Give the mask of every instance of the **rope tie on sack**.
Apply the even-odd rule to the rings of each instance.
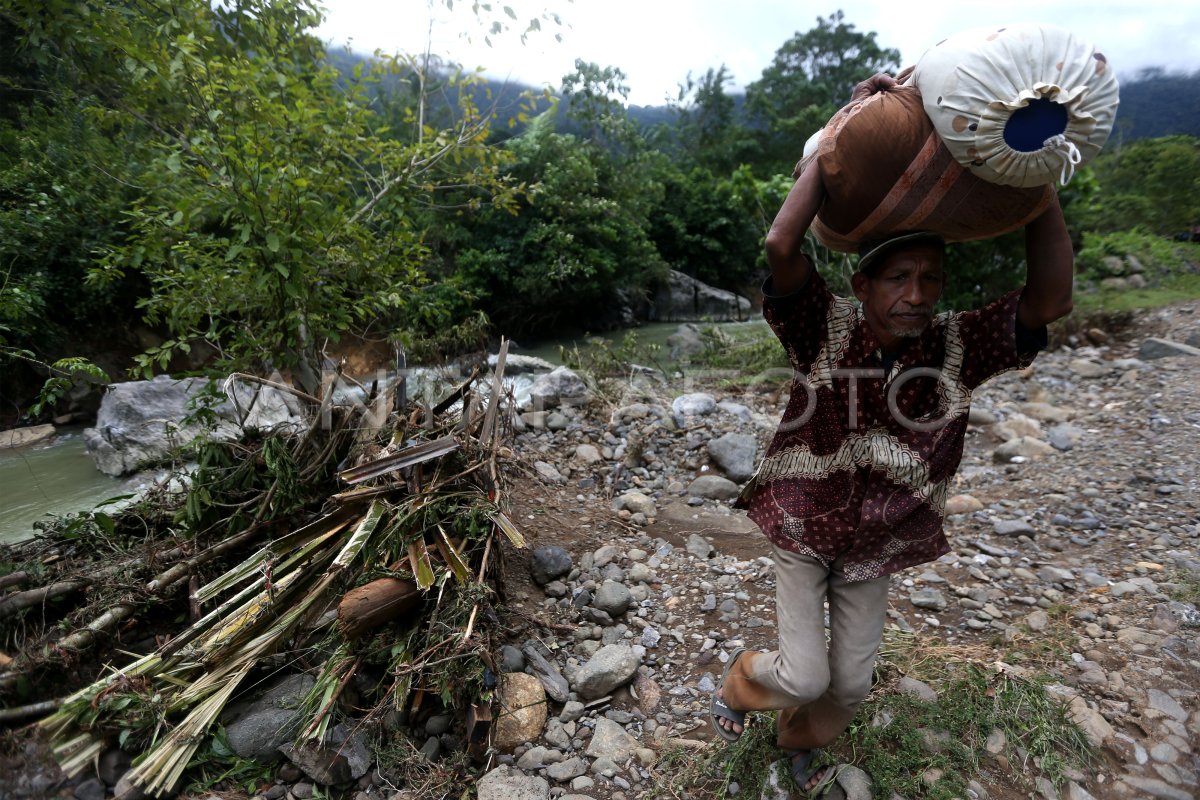
[[[1062,167],[1060,177],[1060,183],[1065,186],[1073,178],[1075,167],[1081,163],[1082,155],[1075,143],[1061,133],[1046,139],[1043,144],[1043,149],[1051,151],[1062,159]]]

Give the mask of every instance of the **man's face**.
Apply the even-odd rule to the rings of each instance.
[[[886,349],[898,345],[900,339],[920,336],[931,323],[934,308],[944,286],[943,257],[941,247],[928,243],[917,243],[910,246],[901,246],[886,255],[871,277],[859,272],[853,276],[852,283],[856,295],[863,304],[865,317],[872,330]]]

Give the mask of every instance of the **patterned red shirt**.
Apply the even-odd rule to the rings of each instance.
[[[939,314],[921,336],[906,340],[885,376],[881,350],[856,303],[833,295],[815,269],[806,286],[793,294],[772,297],[770,278],[764,286],[764,315],[786,350],[794,372],[790,399],[779,427],[759,467],[738,503],[776,546],[830,563],[841,555],[849,581],[877,578],[937,558],[950,550],[943,531],[944,506],[950,483],[961,460],[972,391],[993,375],[1030,365],[1041,343],[1029,346],[1027,334],[1018,340],[1016,317],[1019,289],[976,311]]]

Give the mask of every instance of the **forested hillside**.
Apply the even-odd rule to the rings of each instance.
[[[292,369],[302,380],[320,368],[323,348],[349,335],[396,345],[422,361],[482,347],[491,337],[602,329],[646,301],[673,268],[720,287],[748,289],[762,276],[761,240],[790,183],[790,172],[804,141],[848,98],[855,83],[877,71],[897,71],[900,53],[836,12],[782,41],[772,63],[737,96],[727,67],[717,64],[687,84],[669,108],[629,108],[621,67],[580,61],[553,91],[491,84],[481,74],[407,55],[367,58],[327,50],[313,34],[320,12],[310,0],[250,0],[229,7],[188,0],[165,7],[147,0],[9,1],[0,10],[0,35],[11,44],[0,59],[0,339],[9,414],[25,406],[16,398],[45,376],[44,363],[75,354],[123,353],[104,362],[109,373]],[[1200,221],[1195,192],[1199,166],[1194,80],[1150,70],[1125,82],[1117,133],[1095,166],[1082,170],[1061,194],[1084,267],[1123,249],[1147,247]],[[959,249],[949,303],[971,306],[1019,280],[1019,242],[1011,237]]]

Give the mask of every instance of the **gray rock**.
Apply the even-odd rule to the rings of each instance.
[[[0,450],[22,447],[48,440],[56,434],[55,426],[48,424],[44,424],[0,431]]]
[[[718,409],[737,418],[743,422],[751,422],[753,419],[753,412],[745,405],[728,400],[724,400],[717,403]]]
[[[527,644],[522,649],[526,659],[526,669],[528,673],[536,677],[542,684],[548,696],[555,701],[561,703],[566,702],[570,693],[569,684],[558,669],[551,664],[547,660],[537,648],[531,644]]]
[[[114,786],[132,765],[132,756],[115,747],[104,752],[99,759],[97,767],[98,777],[108,786]]]
[[[728,321],[749,319],[751,305],[749,300],[727,291],[709,286],[683,273],[671,270],[667,283],[661,287],[655,298],[650,317],[656,321]]]
[[[1180,722],[1186,722],[1188,714],[1181,704],[1167,693],[1151,687],[1147,692],[1147,702],[1148,706]]]
[[[836,782],[844,791],[846,800],[873,800],[872,781],[866,772],[852,765],[845,765],[837,775]]]
[[[1145,340],[1139,349],[1138,358],[1147,361],[1161,358],[1177,356],[1200,356],[1200,348],[1194,347],[1190,345],[1159,338],[1150,337]]]
[[[537,377],[530,389],[530,402],[534,410],[546,410],[564,405],[586,405],[590,398],[590,393],[584,381],[575,373],[566,367],[560,366],[550,372]]]
[[[611,580],[604,582],[596,592],[593,598],[593,606],[604,611],[614,618],[623,614],[630,606],[632,599],[629,589],[622,584]]]
[[[617,765],[621,765],[631,757],[641,745],[637,739],[631,735],[620,725],[606,718],[601,717],[597,719],[593,736],[585,753],[588,757],[600,759],[607,759]]]
[[[559,720],[564,723],[572,722],[580,718],[583,714],[586,708],[583,703],[576,701],[567,701],[564,705],[563,709],[559,716]]]
[[[1188,789],[1171,786],[1163,781],[1157,779],[1126,775],[1120,779],[1130,786],[1143,792],[1143,797],[1159,798],[1163,800],[1195,800],[1195,795]]]
[[[562,782],[566,782],[585,774],[586,770],[586,764],[580,757],[573,757],[564,761],[551,765],[546,768],[546,774],[555,781]]]
[[[572,567],[572,560],[570,554],[562,548],[557,546],[547,546],[534,549],[531,554],[530,567],[531,576],[535,583],[542,586],[557,578],[568,574]]]
[[[519,649],[510,645],[503,645],[500,651],[499,667],[501,672],[523,672],[525,668],[525,660],[524,656]]]
[[[670,350],[671,360],[679,360],[702,353],[705,349],[705,344],[696,326],[692,324],[686,323],[681,325],[665,340]]]
[[[677,396],[672,403],[672,411],[678,417],[706,415],[713,413],[717,408],[716,400],[711,395],[703,393],[693,393]]]
[[[753,475],[757,456],[757,442],[754,436],[747,434],[728,433],[708,442],[707,449],[709,456],[731,480],[738,482],[746,481]]]
[[[147,800],[150,796],[139,786],[134,784],[130,776],[131,771],[128,771],[119,779],[113,789],[113,800]]]
[[[1057,452],[1052,446],[1038,439],[1027,436],[1021,436],[1001,444],[993,451],[993,460],[999,463],[1009,463],[1017,459],[1026,460],[1037,460]]]
[[[947,606],[947,602],[944,596],[940,591],[930,588],[922,588],[910,592],[910,601],[915,607],[935,610],[939,611],[944,610]]]
[[[739,494],[739,487],[733,482],[721,476],[715,475],[702,475],[694,480],[688,487],[687,492],[692,496],[718,500],[730,500],[736,498]]]
[[[76,800],[104,800],[107,794],[105,785],[99,778],[88,778],[75,787],[73,794]]]
[[[1068,365],[1069,369],[1078,376],[1085,379],[1101,377],[1108,374],[1111,370],[1111,365],[1100,363],[1085,359],[1072,359]]]
[[[305,742],[298,747],[289,742],[278,749],[317,784],[332,786],[359,779],[369,771],[373,761],[366,737],[366,730],[356,724],[340,723],[331,730],[323,742]]]
[[[202,434],[219,441],[238,439],[246,429],[301,428],[304,424],[304,413],[297,399],[290,394],[268,387],[253,387],[241,382],[230,383],[226,399],[215,407],[216,427],[211,431],[199,423],[183,424],[192,411],[188,406],[207,386],[208,380],[200,378],[175,379],[167,375],[158,375],[153,380],[116,383],[109,386],[102,399],[95,426],[84,431],[84,446],[101,471],[114,476],[125,474],[165,458],[177,448],[187,448]]]
[[[594,464],[604,460],[598,449],[593,445],[584,443],[577,446],[575,452],[575,458],[580,461],[586,464]]]
[[[1084,429],[1069,423],[1060,423],[1055,425],[1048,431],[1047,438],[1052,447],[1061,451],[1070,451],[1082,439],[1085,433]]]
[[[556,366],[542,358],[512,353],[506,355],[505,376],[543,372],[552,372]],[[494,370],[498,363],[498,354],[489,354],[487,363],[488,367]]]
[[[689,553],[701,559],[707,559],[713,554],[714,550],[713,546],[709,541],[699,534],[692,534],[688,537],[686,548]]]
[[[648,517],[653,517],[658,514],[654,500],[640,491],[631,490],[614,499],[613,504],[613,511],[627,510],[633,513],[641,513]]]
[[[549,800],[550,792],[550,785],[544,778],[527,776],[518,770],[504,764],[485,774],[476,784],[477,800]]]
[[[1074,781],[1070,781],[1067,786],[1065,796],[1065,800],[1097,800],[1087,790]]]
[[[441,744],[439,739],[435,736],[430,736],[419,750],[419,754],[428,761],[435,763],[441,751]]]
[[[1016,536],[1025,535],[1031,537],[1036,536],[1036,531],[1033,526],[1024,520],[1008,520],[992,519],[995,534],[1005,536]]]
[[[270,686],[249,706],[231,709],[229,713],[233,720],[226,724],[227,739],[231,748],[240,758],[274,764],[282,758],[278,749],[297,734],[300,721],[300,704],[316,682],[308,673],[288,676]]]
[[[564,483],[565,479],[555,466],[547,462],[538,460],[534,462],[534,468],[539,477],[548,482],[556,484]]]
[[[440,736],[450,730],[453,720],[452,716],[445,714],[438,714],[430,717],[426,722],[425,727],[425,731],[428,736]]]
[[[1069,570],[1052,566],[1043,566],[1038,569],[1036,573],[1039,579],[1047,583],[1071,583],[1075,579],[1073,573]]]
[[[925,683],[905,675],[899,681],[896,688],[898,692],[904,693],[914,696],[923,701],[931,703],[936,703],[938,699],[938,695],[932,687]]]
[[[617,688],[629,682],[634,676],[641,661],[632,648],[626,645],[611,644],[603,647],[578,670],[573,680],[574,689],[583,700],[591,700],[607,695]]]

